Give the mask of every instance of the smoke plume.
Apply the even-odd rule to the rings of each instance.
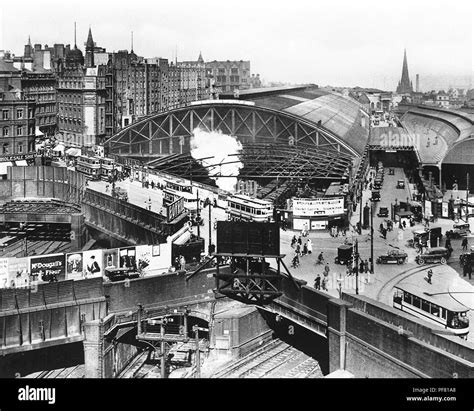
[[[207,157],[214,157],[202,161],[203,166],[218,165],[209,169],[210,175],[238,176],[239,171],[244,165],[239,161],[239,157],[231,154],[237,154],[242,147],[241,143],[234,137],[224,134],[220,131],[216,132],[208,132],[204,131],[199,128],[194,128],[191,140],[191,154],[193,158],[198,160]],[[234,192],[237,181],[237,177],[222,177],[214,179],[219,188],[230,192]]]

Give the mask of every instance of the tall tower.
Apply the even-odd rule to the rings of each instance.
[[[400,81],[398,84],[396,92],[399,94],[409,94],[413,92],[412,82],[410,81],[409,77],[407,59],[406,50],[405,48],[402,70],[402,76]]]
[[[93,40],[91,29],[90,27],[89,29],[88,36],[87,40],[85,44],[86,55],[85,58],[86,67],[94,67],[94,52],[95,44]]]
[[[420,91],[419,88],[419,74],[416,74],[416,92],[418,93]]]

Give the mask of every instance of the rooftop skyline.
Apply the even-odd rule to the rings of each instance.
[[[131,48],[131,30],[134,38],[134,52],[145,57],[163,57],[174,61],[176,49],[178,60],[196,60],[201,51],[205,61],[220,60],[250,60],[252,73],[259,73],[264,80],[297,83],[315,83],[320,85],[372,87],[394,91],[401,76],[403,52],[406,47],[410,79],[414,85],[416,73],[420,75],[420,88],[424,91],[439,88],[472,86],[474,46],[473,16],[474,8],[468,0],[448,4],[449,8],[441,1],[398,1],[396,5],[369,0],[356,3],[344,0],[327,3],[299,0],[290,3],[279,0],[273,2],[242,0],[238,4],[208,0],[197,3],[187,0],[176,3],[153,2],[138,0],[132,3],[121,0],[100,3],[89,0],[82,0],[80,10],[57,0],[34,1],[27,0],[19,7],[14,3],[0,4],[0,48],[21,56],[30,34],[32,44],[39,43],[51,46],[55,43],[74,44],[74,21],[77,21],[77,46],[83,50],[90,26],[96,44],[110,51]]]

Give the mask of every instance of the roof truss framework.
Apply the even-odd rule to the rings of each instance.
[[[236,157],[235,161],[240,160],[244,165],[239,174],[239,178],[297,178],[320,179],[341,179],[343,175],[347,173],[352,164],[352,159],[346,155],[334,156],[333,151],[325,151],[309,146],[289,147],[285,145],[254,143],[246,143]],[[149,165],[165,172],[189,178],[222,177],[238,177],[224,175],[214,172],[215,165],[205,166],[198,170],[193,164],[194,162],[189,152],[164,159],[150,161]],[[208,174],[204,171],[207,167]]]
[[[323,127],[288,113],[266,108],[237,104],[225,104],[217,101],[212,104],[202,104],[194,105],[164,113],[160,113],[149,116],[120,131],[106,141],[110,153],[122,155],[143,155],[151,157],[175,154],[182,154],[190,151],[190,142],[193,131],[197,126],[204,131],[219,131],[225,134],[235,136],[243,143],[260,143],[284,145],[290,147],[304,145],[352,157],[361,155],[337,136]]]

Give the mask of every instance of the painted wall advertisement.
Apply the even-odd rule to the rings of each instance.
[[[293,216],[328,216],[342,214],[344,213],[344,198],[318,199],[301,199],[295,198],[292,200],[293,206]]]
[[[55,282],[53,281],[65,280],[65,275],[66,270],[65,263],[66,259],[64,254],[53,254],[51,255],[30,257],[30,271],[32,281]]]

